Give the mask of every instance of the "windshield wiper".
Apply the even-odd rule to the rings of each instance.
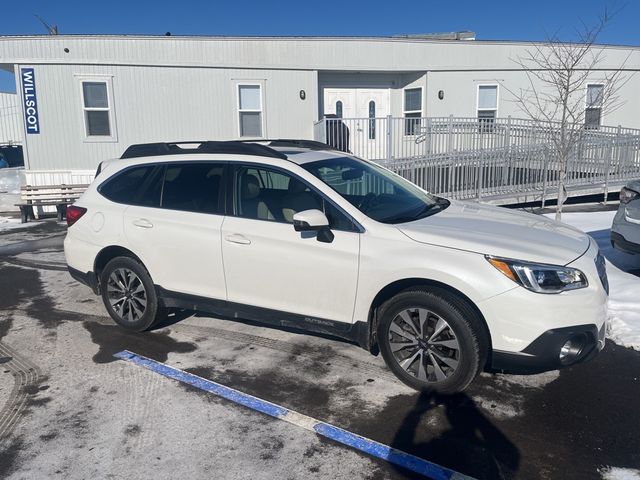
[[[379,220],[381,223],[394,224],[411,222],[437,213],[445,209],[450,205],[450,201],[441,197],[437,197],[434,204],[427,205],[414,215],[400,215]]]

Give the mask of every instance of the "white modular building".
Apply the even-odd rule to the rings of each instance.
[[[450,39],[405,37],[377,38],[323,38],[225,37],[63,36],[0,36],[0,68],[14,73],[28,182],[33,184],[89,182],[99,161],[119,156],[131,144],[162,141],[298,138],[335,142],[337,133],[347,135],[345,149],[372,159],[416,156],[424,149],[464,149],[466,145],[419,146],[425,126],[455,118],[512,121],[523,116],[511,93],[527,86],[527,76],[516,61],[537,45],[523,42],[477,41],[461,35]],[[619,93],[620,107],[607,114],[585,101],[594,128],[640,129],[640,47],[604,46],[603,62],[590,74],[585,99],[597,92],[611,71],[622,68],[627,77]],[[472,146],[486,146],[489,130],[475,129]],[[345,119],[345,132],[327,129],[326,117]]]

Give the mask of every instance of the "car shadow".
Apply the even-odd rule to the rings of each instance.
[[[191,317],[202,318],[210,318],[237,323],[242,323],[256,327],[266,328],[301,335],[311,336],[354,345],[358,344],[354,341],[352,341],[326,333],[310,331],[302,328],[298,328],[281,325],[276,325],[233,316],[175,308],[170,308],[165,318],[151,327],[148,331],[160,330],[178,323]]]
[[[167,315],[159,322],[151,327],[149,331],[159,330],[170,326],[180,322],[195,315],[197,313],[191,310],[171,308],[167,310]]]
[[[640,255],[635,255],[622,252],[613,248],[611,244],[610,237],[611,233],[610,229],[602,229],[602,230],[587,232],[597,243],[601,252],[609,262],[622,271],[638,276],[640,276]]]
[[[454,469],[462,474],[471,476],[477,479],[491,479],[512,478],[517,471],[520,463],[521,454],[517,447],[482,413],[472,398],[465,394],[445,395],[422,393],[417,396],[415,404],[405,417],[392,442],[391,446],[399,450],[412,454],[436,464]],[[439,432],[434,437],[428,429],[419,428],[437,420],[449,425],[445,428],[432,429]],[[425,478],[400,467],[395,467],[404,478]]]

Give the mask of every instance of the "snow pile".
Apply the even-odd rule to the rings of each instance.
[[[610,243],[610,229],[616,211],[605,211],[603,212],[569,213],[563,213],[562,218],[563,223],[569,224],[586,232],[596,240],[602,253],[607,259],[607,271],[610,285],[609,314],[610,331],[609,337],[618,344],[640,350],[640,277],[626,272],[632,271],[640,273],[640,255],[630,255],[613,249]],[[550,219],[555,215],[549,214]]]
[[[621,468],[611,467],[607,467],[599,471],[601,475],[604,480],[640,480],[640,470]]]
[[[0,212],[9,212],[18,211],[18,208],[14,205],[20,201],[20,190],[21,186],[25,181],[24,167],[18,168],[4,168],[0,169]]]
[[[20,194],[20,190],[21,186],[24,182],[24,167],[18,168],[6,168],[0,169],[0,194]]]

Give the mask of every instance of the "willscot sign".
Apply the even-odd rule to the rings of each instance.
[[[21,78],[22,94],[24,105],[24,111],[27,134],[39,134],[40,130],[35,79],[34,68],[21,68]]]

